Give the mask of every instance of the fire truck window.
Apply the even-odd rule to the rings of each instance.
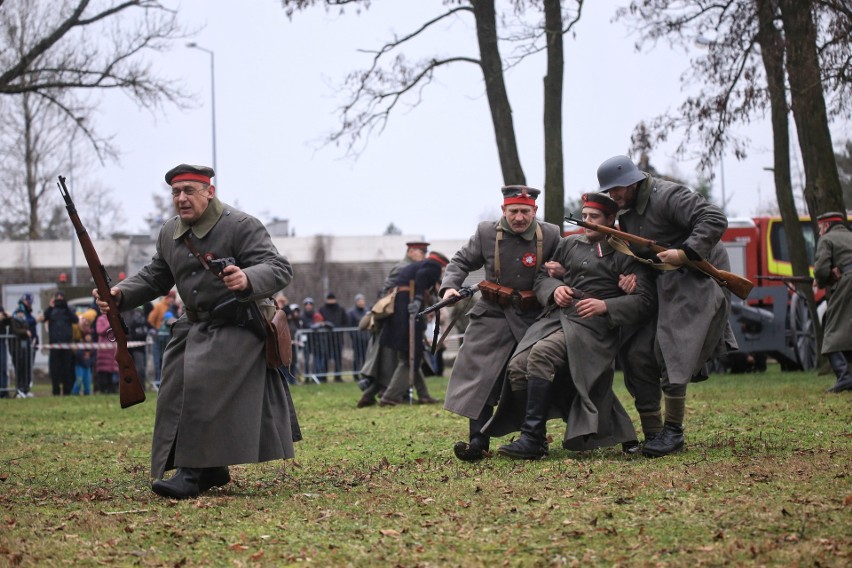
[[[782,223],[772,223],[770,238],[773,256],[776,261],[790,262],[790,255],[786,236],[786,232]],[[813,265],[815,248],[815,241],[813,229],[809,222],[802,221],[801,225],[805,243],[809,265]]]

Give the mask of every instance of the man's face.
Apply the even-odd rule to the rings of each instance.
[[[830,226],[830,223],[826,222],[818,222],[818,232],[819,236],[823,236],[826,233]]]
[[[366,305],[366,300],[363,298],[359,298],[356,302],[356,306],[359,308],[364,308]]]
[[[425,253],[424,249],[411,247],[412,248],[408,248],[407,253],[408,258],[414,262],[422,261],[425,257]]]
[[[511,204],[502,206],[503,213],[512,231],[517,234],[525,232],[530,226],[535,218],[537,207],[535,206]]]
[[[616,187],[609,190],[608,194],[618,205],[620,209],[624,209],[631,208],[635,203],[637,188],[637,184],[633,184],[626,187]]]
[[[208,206],[215,193],[215,186],[195,181],[180,181],[172,184],[172,195],[175,208],[177,213],[184,222],[191,225],[199,219]]]
[[[582,220],[585,222],[610,227],[614,226],[615,220],[615,215],[608,216],[602,211],[593,207],[584,207],[582,210]],[[583,228],[584,234],[590,242],[596,242],[604,240],[606,235],[598,231]]]

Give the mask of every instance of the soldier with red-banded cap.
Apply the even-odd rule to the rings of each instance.
[[[827,309],[823,320],[824,334],[821,352],[827,357],[837,378],[836,383],[827,391],[836,393],[852,390],[852,372],[850,372],[850,360],[852,360],[852,232],[848,229],[846,215],[839,212],[828,212],[817,217],[820,238],[817,245],[814,263],[814,275],[817,286],[828,289]]]
[[[443,300],[457,295],[469,274],[484,267],[486,280],[480,284],[481,296],[468,313],[470,320],[464,336],[464,341],[452,369],[444,409],[469,418],[469,440],[455,443],[454,452],[458,460],[475,461],[489,455],[490,437],[481,432],[491,416],[502,389],[506,365],[515,347],[542,309],[535,299],[532,289],[536,274],[552,256],[561,238],[561,229],[555,225],[538,221],[536,200],[541,191],[521,184],[501,188],[503,198],[502,215],[498,220],[481,222],[468,242],[453,257],[445,272],[440,291]]]
[[[293,441],[300,438],[289,392],[277,369],[267,368],[264,340],[239,318],[251,301],[269,318],[275,310],[271,297],[290,283],[294,273],[288,260],[278,252],[262,222],[220,201],[211,180],[215,172],[209,167],[182,164],[165,173],[177,215],[164,223],[157,238],[156,252],[149,264],[111,289],[119,309],[127,310],[168,293],[175,284],[186,311],[171,327],[172,336],[164,352],[161,384],[158,395],[151,456],[152,490],[161,497],[188,498],[230,481],[229,465],[294,457]],[[217,270],[209,261],[232,257],[236,263]],[[178,469],[170,479],[163,479],[164,472]],[[102,310],[108,309],[106,302],[98,302]]]

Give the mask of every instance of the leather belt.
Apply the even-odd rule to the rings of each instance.
[[[189,321],[193,323],[204,322],[212,321],[212,316],[211,312],[199,310],[200,311],[195,311],[185,308],[185,313]]]

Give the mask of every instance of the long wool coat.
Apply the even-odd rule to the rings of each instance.
[[[151,473],[156,479],[174,467],[210,467],[294,457],[293,442],[300,437],[289,393],[277,371],[266,367],[263,341],[248,329],[215,321],[192,323],[184,315],[172,326],[172,336],[163,355],[162,381],[158,395],[152,446]],[[132,307],[166,294],[175,284],[187,310],[206,312],[233,295],[217,277],[204,269],[182,240],[188,234],[201,254],[211,253],[215,258],[232,257],[249,278],[252,289],[245,301],[261,300],[284,288],[292,280],[293,272],[288,260],[277,251],[263,225],[256,219],[214,199],[200,218],[191,228],[176,217],[167,221],[161,229],[152,261],[138,273],[117,285],[123,293],[122,308]]]
[[[539,314],[538,310],[522,311],[515,305],[501,307],[480,297],[467,314],[471,321],[465,331],[464,342],[453,366],[447,389],[445,410],[475,419],[487,403],[491,405],[499,392],[506,365],[517,343]],[[524,234],[515,234],[505,229],[499,245],[501,275],[498,282],[495,261],[495,246],[497,231],[500,222],[481,222],[471,239],[453,257],[445,272],[441,285],[440,296],[447,288],[460,289],[469,273],[484,267],[486,280],[520,290],[531,290],[536,276],[536,260],[540,266],[550,259],[558,244],[561,236],[560,229],[556,225],[535,221]],[[542,258],[538,259],[535,232],[536,223],[542,228]]]
[[[825,354],[842,351],[852,351],[852,232],[840,224],[835,224],[819,239],[814,262],[814,273],[817,284],[830,289],[830,295],[823,323],[824,327],[824,335],[821,352]],[[828,285],[829,275],[833,266],[845,269],[839,281],[832,285]]]
[[[657,272],[658,313],[656,332],[656,343],[662,369],[671,384],[686,384],[704,365],[708,359],[736,348],[736,343],[728,321],[730,309],[730,293],[710,278],[693,270],[682,267],[676,270]],[[720,239],[727,227],[727,218],[720,209],[686,186],[654,178],[646,173],[646,179],[639,184],[636,203],[633,208],[619,213],[618,224],[623,231],[656,241],[663,246],[674,248],[689,248],[718,269],[731,270],[727,252]],[[637,255],[648,256],[654,254],[631,245]]]
[[[620,344],[618,326],[636,323],[649,317],[656,307],[656,290],[649,269],[631,257],[615,251],[607,241],[592,244],[583,234],[568,236],[562,240],[552,259],[567,268],[562,280],[540,273],[535,286],[536,295],[548,311],[530,327],[518,345],[515,354],[531,348],[537,342],[561,328],[565,334],[568,375],[555,377],[550,417],[563,419],[567,424],[562,447],[577,451],[609,446],[637,439],[630,417],[612,391],[614,373],[613,364]],[[606,315],[581,318],[573,305],[560,309],[553,300],[554,291],[562,284],[581,291],[588,297],[604,300],[607,307]],[[503,435],[521,428],[519,418],[506,411],[512,408],[512,403],[505,395],[488,430],[494,435]],[[620,274],[637,274],[637,288],[632,294],[625,294],[618,286]],[[511,393],[504,389],[504,395]]]

